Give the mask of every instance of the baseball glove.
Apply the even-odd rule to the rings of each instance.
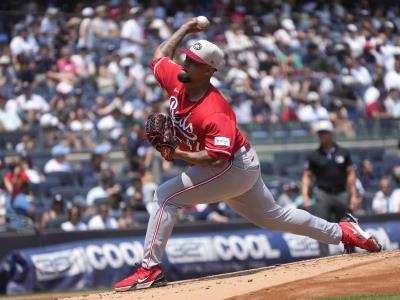
[[[162,157],[168,161],[172,161],[173,154],[176,147],[177,146],[175,132],[173,124],[171,117],[165,114],[159,113],[154,113],[147,118],[145,129],[145,133],[147,138],[154,147],[161,153]]]

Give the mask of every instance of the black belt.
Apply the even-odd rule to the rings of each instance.
[[[319,186],[318,188],[326,192],[326,193],[333,194],[339,194],[346,191],[346,189],[342,187],[323,187]]]

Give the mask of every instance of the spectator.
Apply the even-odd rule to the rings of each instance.
[[[142,26],[139,22],[139,18],[142,12],[141,6],[137,6],[130,9],[128,19],[127,21],[123,23],[121,31],[121,55],[133,54],[139,59],[141,59],[143,54],[143,47],[147,44],[145,39],[144,32]]]
[[[40,27],[40,32],[42,36],[41,40],[50,46],[53,42],[55,37],[59,34],[60,30],[60,28],[58,24],[58,9],[54,7],[51,7],[47,8],[45,17],[41,20]]]
[[[285,207],[290,207],[294,208],[296,207],[296,203],[295,202],[297,197],[299,193],[299,188],[296,183],[291,181],[292,182],[285,183],[283,186],[283,191],[281,195],[278,198],[277,202],[280,206]]]
[[[63,196],[60,194],[55,194],[52,199],[52,202],[50,210],[43,213],[40,220],[39,227],[41,229],[43,229],[48,228],[48,224],[53,221],[53,222],[57,220],[64,220],[65,216],[65,213],[64,208],[65,210],[64,200]]]
[[[89,52],[87,47],[83,45],[79,45],[77,48],[77,53],[71,56],[71,61],[74,66],[75,64],[76,70],[76,75],[82,80],[87,80],[94,76],[96,72],[95,61],[94,63],[94,58]]]
[[[304,122],[314,122],[320,120],[328,119],[328,113],[326,109],[327,108],[322,107],[320,102],[320,98],[318,93],[313,91],[314,92],[309,92],[306,97],[306,104],[301,106],[298,111],[298,117],[299,121]]]
[[[5,187],[9,194],[10,201],[13,202],[16,196],[20,193],[22,188],[24,184],[29,182],[29,178],[25,171],[21,162],[19,161],[14,161],[9,164],[9,172],[6,173],[4,177],[4,183]]]
[[[70,164],[65,158],[70,152],[70,148],[64,146],[60,144],[55,146],[51,149],[52,160],[51,158],[45,165],[44,168],[44,172],[47,174],[54,172],[72,172],[72,168]]]
[[[384,101],[385,110],[390,114],[390,117],[396,118],[400,118],[400,95],[399,90],[393,88],[391,89],[390,89],[388,94]]]
[[[14,131],[22,127],[22,122],[19,116],[16,111],[7,109],[6,101],[4,95],[0,94],[0,131]]]
[[[71,51],[68,47],[64,47],[61,51],[62,56],[61,57],[57,62],[58,71],[62,74],[69,76],[68,78],[69,78],[73,79],[75,75],[76,76],[78,72],[78,68],[76,63],[71,59]]]
[[[386,109],[384,101],[385,99],[384,95],[380,95],[377,100],[373,102],[367,106],[366,115],[367,118],[386,118],[390,117],[390,114]]]
[[[400,55],[397,55],[395,61],[394,65],[394,69],[387,72],[384,78],[384,84],[387,91],[389,91],[391,89],[395,89],[400,90]]]
[[[118,227],[121,228],[131,228],[138,227],[139,225],[133,214],[134,210],[130,205],[124,205],[122,209],[122,215],[118,220]]]
[[[79,37],[78,46],[81,47],[85,47],[88,49],[92,49],[93,45],[94,34],[91,27],[92,19],[93,21],[94,12],[93,8],[89,7],[86,7],[82,9],[82,16],[83,18],[80,24],[79,31]]]
[[[222,214],[218,207],[218,203],[212,203],[210,204],[199,204],[195,206],[195,210],[190,212],[190,216],[194,217],[193,218],[193,221],[206,221],[218,223],[226,223],[230,220],[227,217]]]
[[[50,107],[43,97],[38,94],[34,93],[33,93],[31,84],[28,82],[24,82],[22,85],[22,94],[16,98],[16,102],[18,103],[24,113],[28,114],[43,113],[48,112]],[[36,120],[36,116],[34,116],[35,118]]]
[[[79,206],[73,205],[68,211],[67,216],[68,214],[67,221],[61,224],[61,229],[64,231],[84,231],[88,229],[87,225],[80,220],[81,218],[81,211]]]
[[[110,208],[108,203],[101,203],[98,208],[98,214],[92,217],[89,222],[88,225],[88,229],[91,230],[117,229],[118,227],[118,223],[116,219],[112,217],[109,216],[109,210]]]
[[[13,57],[15,58],[20,55],[23,55],[27,57],[33,57],[35,53],[36,54],[38,50],[38,46],[36,41],[34,37],[30,36],[28,36],[28,31],[25,25],[21,24],[18,24],[15,28],[17,35],[12,38],[10,45],[10,49]]]
[[[21,186],[18,192],[13,199],[10,197],[6,197],[6,213],[8,217],[10,225],[14,227],[24,227],[27,225],[32,225],[32,219],[34,219],[35,212],[35,208],[32,203],[33,202],[30,195],[29,185],[27,181],[24,181]]]
[[[392,181],[390,177],[383,177],[380,181],[380,189],[375,195],[372,202],[372,208],[373,212],[377,214],[392,213],[399,212],[399,206],[400,200],[395,198],[392,192]]]
[[[363,188],[366,191],[371,191],[371,186],[378,178],[375,173],[374,170],[374,166],[371,160],[366,159],[361,162],[361,163],[359,175],[359,178]]]
[[[109,170],[102,170],[99,178],[98,185],[90,189],[86,197],[86,205],[89,207],[95,204],[96,199],[101,199],[108,198],[114,194],[118,194],[121,193],[121,186],[115,182],[114,174]]]

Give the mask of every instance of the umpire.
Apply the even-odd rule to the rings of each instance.
[[[356,186],[356,175],[352,163],[349,151],[339,146],[333,139],[333,133],[334,129],[332,123],[327,120],[322,120],[315,124],[314,130],[318,133],[320,144],[319,148],[309,154],[307,160],[306,166],[302,178],[302,184],[301,188],[303,200],[303,205],[307,210],[310,206],[310,198],[312,187],[312,179],[314,175],[317,188],[315,194],[317,201],[315,214],[325,220],[338,221],[344,216],[347,211],[356,208],[358,202]],[[321,257],[329,255],[329,250],[328,245],[319,243]]]

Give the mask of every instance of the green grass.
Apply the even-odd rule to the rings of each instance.
[[[315,298],[315,300],[400,300],[400,295],[388,295],[384,296],[346,296],[338,297],[320,298]]]

